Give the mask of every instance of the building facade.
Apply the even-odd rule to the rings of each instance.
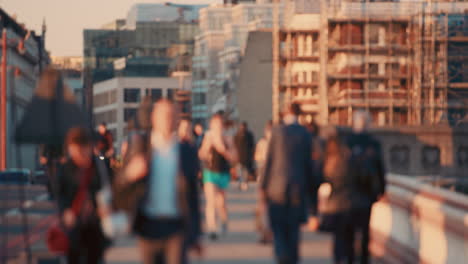
[[[194,37],[199,33],[198,18],[198,12],[195,11],[201,6],[164,4],[137,4],[131,8],[126,20],[119,19],[99,29],[84,29],[84,79],[87,107],[91,110],[93,94],[92,90],[93,84],[119,76],[162,77],[170,76],[170,65],[181,55],[193,55],[194,43]],[[120,69],[116,71],[114,65],[115,61],[119,63],[125,61],[125,67],[124,72]]]
[[[364,109],[370,112],[375,126],[424,125],[446,124],[455,125],[462,123],[467,116],[467,86],[466,77],[468,42],[467,13],[468,3],[461,1],[438,1],[437,3],[429,1],[360,1],[310,1],[291,1],[288,6],[283,29],[278,32],[280,41],[279,47],[278,88],[282,94],[277,104],[281,106],[292,101],[302,103],[304,112],[303,121],[316,121],[323,124],[351,125],[354,111]],[[322,7],[318,9],[311,8],[309,12],[297,8],[298,4],[306,5]]]
[[[146,96],[150,96],[153,102],[163,98],[167,98],[176,102],[181,95],[180,91],[191,91],[191,80],[190,75],[177,74],[173,77],[117,77],[94,84],[93,91],[94,102],[93,111],[95,118],[95,123],[98,124],[105,122],[114,137],[115,147],[119,149],[122,142],[127,135],[128,131],[127,129],[128,121],[135,117],[138,108],[142,100]]]
[[[32,170],[36,168],[38,161],[37,147],[33,145],[18,145],[13,140],[16,126],[21,119],[29,102],[31,101],[41,70],[45,68],[50,61],[49,56],[44,47],[45,26],[44,25],[42,35],[38,35],[33,31],[28,30],[24,25],[19,23],[8,14],[4,10],[0,8],[0,32],[6,31],[7,42],[6,53],[0,52],[0,60],[6,56],[6,103],[6,168],[27,168]],[[0,123],[0,129],[5,129],[3,128]]]
[[[83,89],[83,57],[79,56],[60,56],[62,57],[55,56],[51,56],[52,65],[56,68],[61,71],[64,81],[72,90],[79,105],[83,106],[85,101]]]
[[[238,85],[240,63],[245,52],[249,32],[261,29],[267,29],[272,27],[274,4],[251,1],[225,1],[225,4],[215,4],[200,10],[200,33],[195,40],[195,50],[193,70],[194,74],[193,117],[197,122],[204,123],[214,113],[220,110],[224,111],[230,119],[238,120],[236,92]]]

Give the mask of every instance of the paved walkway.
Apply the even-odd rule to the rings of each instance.
[[[266,264],[273,263],[272,252],[271,246],[265,246],[257,243],[257,237],[255,231],[254,213],[255,203],[255,193],[252,188],[246,192],[241,192],[231,187],[228,194],[228,206],[230,218],[229,233],[224,237],[214,242],[204,240],[205,253],[203,258],[191,257],[191,264]],[[329,236],[304,232],[303,241],[301,251],[303,258],[302,264],[324,264],[331,263],[330,259],[331,249],[331,242]],[[118,242],[115,247],[109,250],[107,257],[107,263],[112,264],[133,264],[140,263],[138,251],[132,238],[127,240]]]

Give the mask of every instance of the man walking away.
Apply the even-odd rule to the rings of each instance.
[[[255,145],[254,138],[253,134],[248,130],[248,126],[246,122],[243,122],[240,126],[238,131],[235,136],[235,143],[237,150],[239,156],[238,171],[239,188],[244,191],[248,189],[248,181],[249,175],[253,175],[253,158]]]
[[[359,111],[354,114],[353,123],[353,132],[349,137],[347,142],[351,156],[349,162],[350,172],[356,191],[353,200],[353,208],[351,213],[352,225],[351,229],[341,237],[349,241],[343,241],[344,247],[352,247],[345,251],[349,253],[348,259],[352,262],[354,258],[354,248],[353,250],[355,232],[362,231],[361,250],[362,248],[360,264],[365,264],[369,263],[369,251],[368,247],[369,241],[369,228],[372,204],[382,197],[385,191],[385,170],[381,150],[381,146],[377,139],[367,132],[370,121],[369,113],[363,111]]]
[[[175,119],[175,108],[171,102],[164,99],[155,104],[152,115],[153,128],[147,139],[141,141],[144,146],[134,146],[142,151],[131,158],[124,171],[127,181],[134,182],[142,179],[147,182],[145,186],[146,192],[138,207],[134,227],[139,238],[139,242],[143,263],[147,264],[160,263],[177,264],[186,263],[187,254],[186,250],[191,247],[200,250],[198,242],[201,231],[201,222],[197,184],[197,174],[199,166],[196,149],[190,145],[183,142],[179,143],[175,131],[176,124]]]
[[[294,264],[299,263],[299,254],[300,226],[307,221],[307,201],[311,192],[314,192],[310,185],[313,181],[311,153],[312,153],[312,139],[306,128],[298,124],[298,117],[300,113],[300,105],[293,103],[288,108],[284,116],[284,124],[274,129],[272,135],[267,155],[261,191],[268,207],[269,217],[274,237],[274,250],[278,264]]]

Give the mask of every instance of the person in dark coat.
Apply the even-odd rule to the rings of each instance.
[[[63,222],[65,226],[70,232],[70,247],[67,257],[67,264],[81,263],[96,264],[100,263],[103,259],[106,242],[100,223],[100,219],[96,199],[96,194],[101,188],[101,183],[97,168],[97,162],[103,162],[93,157],[92,152],[92,141],[90,135],[82,128],[72,128],[67,135],[65,144],[68,158],[58,169],[58,188],[57,199]],[[90,177],[87,190],[84,196],[80,198],[80,203],[75,202],[80,186],[86,177]]]
[[[235,136],[235,144],[237,151],[239,160],[238,161],[238,167],[237,174],[239,182],[239,187],[242,191],[248,189],[248,177],[254,174],[253,165],[254,154],[255,148],[255,144],[254,137],[251,131],[249,131],[247,123],[243,122],[240,126],[238,131]]]
[[[384,195],[386,186],[384,161],[379,141],[367,131],[370,121],[370,117],[367,111],[357,111],[353,117],[353,132],[348,137],[346,143],[351,155],[350,164],[348,172],[353,182],[355,192],[353,194],[351,216],[351,225],[340,234],[338,240],[339,256],[346,255],[348,258],[348,263],[352,263],[354,256],[354,241],[355,233],[361,232],[361,252],[360,263],[365,264],[369,263],[369,249],[368,249],[370,237],[369,229],[372,205]]]
[[[107,129],[107,127],[106,123],[100,123],[98,127],[97,132],[96,149],[97,155],[99,155],[108,158],[108,159],[112,157],[115,153],[113,144],[114,144],[113,140],[113,136],[111,132]]]
[[[194,248],[200,252],[201,218],[198,193],[197,176],[199,165],[196,148],[185,142],[179,142],[175,133],[175,109],[173,103],[163,98],[155,104],[152,115],[153,128],[146,139],[139,140],[132,144],[132,148],[138,149],[130,159],[129,163],[124,167],[124,176],[128,182],[144,181],[144,194],[137,206],[134,229],[139,238],[139,246],[144,264],[163,263],[187,263],[187,249]]]
[[[204,135],[204,130],[203,126],[199,123],[196,123],[194,127],[194,134],[195,140],[194,140],[196,145],[199,150],[201,146],[203,141]]]
[[[274,237],[274,247],[277,263],[284,264],[294,264],[299,263],[300,259],[299,252],[300,230],[300,226],[306,222],[308,217],[308,202],[311,192],[316,192],[312,185],[313,181],[312,152],[312,137],[305,127],[301,126],[298,122],[298,117],[300,113],[300,106],[297,104],[291,104],[288,108],[284,116],[284,124],[274,128],[268,149],[263,178],[260,188],[263,198],[267,205],[268,209],[269,218]]]

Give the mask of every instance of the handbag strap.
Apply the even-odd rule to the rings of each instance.
[[[77,216],[80,212],[82,208],[84,201],[85,201],[88,190],[88,188],[90,185],[94,170],[94,166],[90,166],[92,167],[85,169],[84,176],[85,177],[81,177],[80,185],[78,190],[72,203],[72,209],[73,213]]]

